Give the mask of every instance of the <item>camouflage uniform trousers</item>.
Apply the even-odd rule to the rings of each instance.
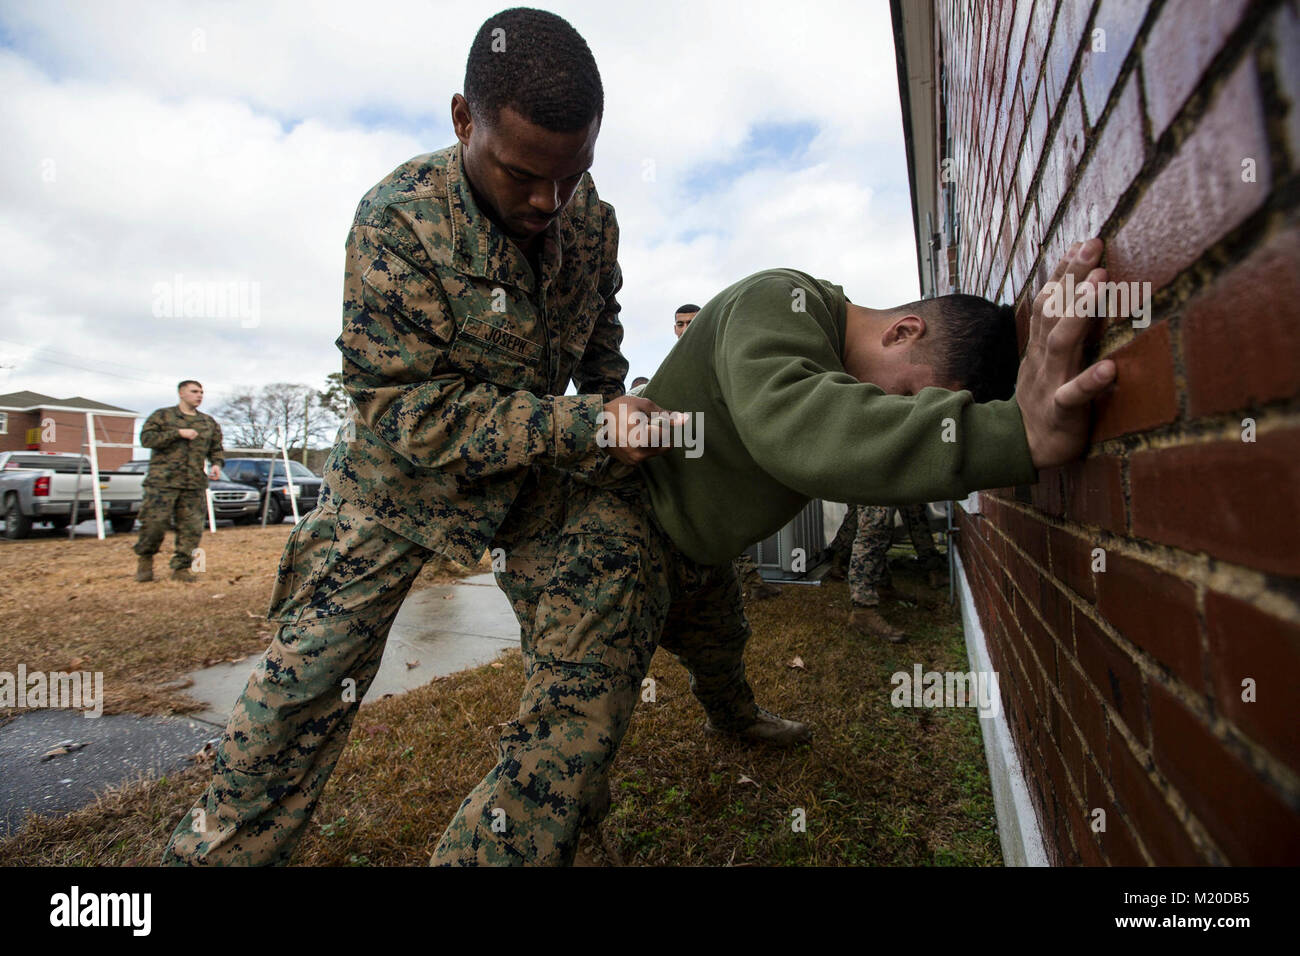
[[[591,488],[574,495],[560,486],[559,473],[543,469],[526,484],[493,545],[506,549],[506,571],[497,575],[520,620],[527,679],[518,717],[501,736],[502,760],[462,806],[434,856],[438,862],[571,863],[581,823],[601,807],[606,772],[624,732],[670,603],[665,588],[668,547],[641,493],[611,498]],[[317,508],[292,531],[282,556],[269,617],[282,625],[235,707],[215,758],[213,780],[195,807],[177,824],[163,863],[263,865],[287,863],[340,756],[360,703],[375,676],[394,617],[430,552],[325,491]],[[703,630],[688,657],[694,691],[709,701],[709,714],[728,727],[746,724],[756,711],[740,658],[749,633],[734,578],[688,564],[681,573],[707,605],[673,607],[684,619],[674,632],[680,640]],[[499,835],[473,806],[505,809],[509,829]]]
[[[133,550],[141,557],[156,555],[173,521],[175,526],[175,551],[170,561],[171,569],[190,569],[194,551],[198,548],[207,514],[205,488],[171,488],[145,487],[139,517],[141,528]]]
[[[750,631],[734,565],[703,566],[679,554],[654,519],[645,487],[635,475],[631,480],[607,487],[575,485],[560,511],[546,497],[533,498],[549,507],[511,513],[511,526],[497,536],[506,550],[506,572],[497,574],[520,622],[526,681],[518,714],[500,735],[498,763],[466,798],[432,855],[433,865],[571,864],[582,825],[599,823],[608,808],[608,773],[642,691],[642,683],[656,648],[660,643],[687,667],[691,689],[717,729],[742,730],[758,716],[753,694],[744,674],[743,653]]]
[[[853,505],[845,522],[856,513],[857,533],[853,540],[848,576],[852,603],[861,606],[876,606],[880,604],[879,589],[892,586],[887,559],[887,553],[892,539],[894,506]],[[941,561],[930,534],[925,504],[898,506],[917,555],[923,566],[930,567]]]

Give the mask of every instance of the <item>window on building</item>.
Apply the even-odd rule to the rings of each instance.
[[[0,435],[7,435],[7,412],[0,412]]]

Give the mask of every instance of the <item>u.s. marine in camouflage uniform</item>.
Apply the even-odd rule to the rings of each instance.
[[[141,527],[134,549],[138,556],[136,581],[153,580],[152,562],[171,525],[175,525],[175,551],[170,562],[173,580],[189,581],[194,551],[199,547],[206,513],[206,493],[209,477],[216,479],[224,459],[222,431],[215,419],[196,409],[203,397],[202,384],[189,379],[178,386],[179,404],[153,411],[142,428],[140,444],[152,450],[144,483],[144,494],[139,517]],[[205,471],[205,459],[210,467]]]
[[[560,863],[572,861],[581,824],[598,820],[608,802],[605,774],[625,730],[630,711],[668,609],[659,584],[670,573],[652,557],[656,533],[639,489],[585,484],[605,469],[614,453],[596,444],[600,414],[613,402],[650,412],[655,403],[623,395],[617,224],[588,174],[603,101],[595,65],[581,37],[556,16],[526,9],[489,18],[474,41],[464,96],[452,98],[459,145],[415,158],[398,168],[363,197],[348,237],[342,334],[343,376],[356,410],[330,455],[320,504],[290,533],[269,611],[279,630],[236,705],[215,759],[213,783],[173,832],[166,863],[283,863],[291,856],[344,745],[358,706],[377,672],[391,623],[422,564],[436,553],[473,565],[488,547],[504,549],[507,569],[497,575],[518,616],[528,674],[518,717],[501,737],[501,761],[464,804],[435,853],[435,863]],[[733,731],[754,722],[756,709],[730,658],[723,674],[705,648],[683,654],[713,722]],[[708,572],[678,571],[672,593],[679,598],[736,582],[708,580]],[[688,644],[700,622],[686,620],[664,643]],[[496,26],[506,29],[506,52],[487,52]],[[475,70],[505,72],[484,90]],[[505,812],[505,832],[492,827],[498,807]]]
[[[888,564],[887,554],[892,541],[894,506],[862,505],[852,507],[848,518],[854,518],[856,531],[852,541],[848,577],[852,606],[849,622],[850,628],[866,636],[882,637],[893,642],[904,640],[905,632],[885,619],[879,610],[881,599],[896,596]],[[922,568],[932,573],[944,563],[934,544],[924,504],[897,506]]]

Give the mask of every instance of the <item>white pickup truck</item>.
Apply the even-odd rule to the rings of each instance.
[[[75,497],[77,505],[77,522],[94,517],[94,489],[89,458],[79,454],[27,451],[0,452],[0,514],[4,519],[4,536],[11,539],[23,538],[29,534],[33,523],[45,521],[57,529],[68,527]],[[105,517],[116,533],[129,533],[132,529],[143,498],[143,474],[100,471],[99,484]],[[80,465],[81,477],[76,476]]]

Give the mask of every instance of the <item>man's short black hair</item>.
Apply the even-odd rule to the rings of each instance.
[[[674,314],[691,314],[700,312],[700,306],[688,303],[680,306],[676,309]]]
[[[177,388],[178,391],[182,389],[188,385],[196,385],[202,388],[201,383],[196,380],[184,380],[179,382]]]
[[[979,296],[957,293],[914,302],[899,308],[898,312],[912,312],[925,317],[936,337],[925,356],[934,367],[939,382],[954,382],[971,391],[975,402],[1009,399],[1014,391],[1019,362],[1017,333],[1014,308],[1009,305],[1000,306]]]
[[[576,132],[603,115],[603,87],[593,55],[583,38],[565,19],[547,11],[523,7],[504,10],[485,21],[473,41],[467,61],[464,91],[473,119],[490,127],[498,120],[501,109],[508,106],[534,124],[555,132]]]

